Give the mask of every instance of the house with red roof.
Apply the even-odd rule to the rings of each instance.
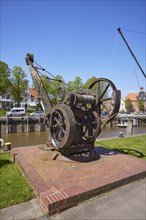
[[[139,99],[143,99],[144,101],[144,111],[146,111],[146,92],[143,91],[143,86],[142,88],[141,86],[140,91],[139,93],[132,93],[128,94],[125,98],[125,100],[128,99],[130,99],[132,103],[133,107],[132,111],[135,112],[139,112],[139,110],[137,104],[137,103]]]
[[[26,92],[24,100],[21,102],[21,107],[25,107],[34,109],[35,108],[37,103],[38,103],[38,94],[35,88],[28,88],[28,90]]]

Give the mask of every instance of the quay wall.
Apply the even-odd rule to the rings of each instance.
[[[35,118],[33,117],[0,117],[0,134],[9,133],[13,133],[32,132],[36,132],[47,131],[48,129],[47,125],[45,123],[45,119],[42,117],[38,118],[40,117]],[[146,124],[146,115],[140,116],[136,116],[128,115],[130,116],[125,115],[121,114],[123,115],[118,115],[113,121],[106,124],[105,127],[110,127],[108,128],[115,127],[116,127],[120,121],[120,120],[127,119],[128,121],[131,120],[135,119],[136,121],[136,125],[138,125],[138,126]]]
[[[121,122],[122,121],[126,121],[127,123],[132,122],[132,125],[135,126],[139,126],[146,125],[146,115],[142,115],[126,114],[118,114],[114,120],[106,124],[105,127],[109,127],[109,128],[113,127],[117,127]]]
[[[0,117],[0,132],[1,134],[8,133],[14,133],[31,132],[37,132],[46,131],[48,129],[45,123],[45,119],[43,118],[38,118],[20,117],[9,117],[11,118],[5,117]]]

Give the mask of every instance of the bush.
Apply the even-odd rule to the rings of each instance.
[[[0,117],[3,117],[7,115],[5,114],[9,111],[2,109],[0,109]]]

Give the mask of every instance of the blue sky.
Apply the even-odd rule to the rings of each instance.
[[[139,91],[139,85],[146,89],[145,79],[134,60],[131,56],[123,40],[116,30],[120,27],[126,39],[138,60],[145,73],[146,73],[146,54],[145,50],[146,46],[146,18],[146,1],[136,0],[138,1],[103,1],[55,1],[21,0],[17,1],[11,0],[12,1],[1,0],[1,17],[0,24],[1,28],[0,41],[1,44],[0,59],[8,64],[11,69],[15,66],[21,66],[26,73],[31,85],[31,78],[28,67],[25,63],[25,57],[27,52],[32,52],[37,63],[38,63],[54,75],[61,75],[65,81],[74,80],[76,76],[80,76],[85,83],[92,76],[108,78],[114,82],[117,88],[121,90],[123,99],[130,93]],[[130,32],[124,30],[131,30],[137,32]]]

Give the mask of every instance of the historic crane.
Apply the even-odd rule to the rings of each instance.
[[[94,142],[96,138],[101,132],[101,126],[113,120],[116,116],[119,110],[120,104],[121,92],[117,90],[113,82],[108,79],[104,78],[98,78],[94,80],[91,84],[85,91],[79,92],[69,92],[64,84],[58,88],[57,93],[58,104],[52,107],[52,105],[40,75],[40,70],[46,71],[42,67],[35,62],[33,54],[27,52],[26,58],[26,62],[29,67],[33,82],[36,89],[42,102],[47,115],[48,125],[48,145],[52,150],[52,148],[66,155],[79,152],[92,150],[94,147]],[[106,112],[106,116],[103,118],[100,111]]]

